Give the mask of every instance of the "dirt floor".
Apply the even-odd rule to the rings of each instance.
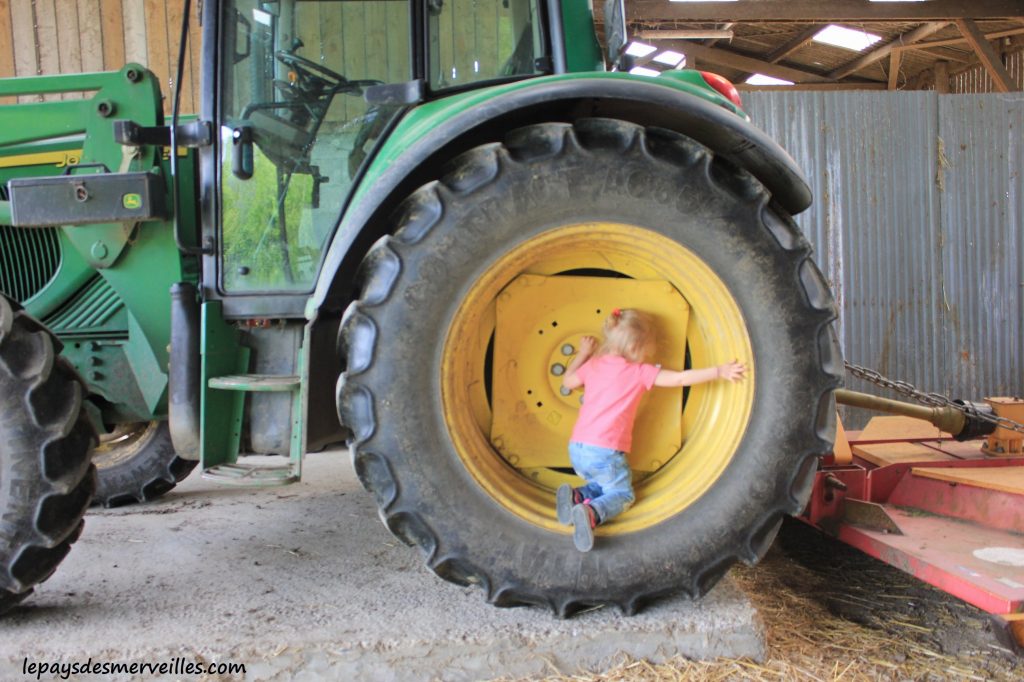
[[[787,521],[771,551],[757,568],[739,567],[732,572],[759,610],[767,631],[768,656],[762,663],[743,659],[696,662],[680,658],[661,665],[626,659],[605,673],[529,678],[533,681],[614,682],[664,682],[680,680],[926,680],[1024,680],[1024,662],[999,645],[992,631],[987,614],[796,521]]]

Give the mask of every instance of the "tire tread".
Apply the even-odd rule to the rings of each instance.
[[[374,323],[374,310],[394,296],[404,248],[419,243],[441,221],[445,213],[445,197],[478,191],[499,177],[503,162],[533,164],[581,150],[622,153],[637,147],[657,162],[690,166],[702,164],[714,187],[758,208],[762,227],[789,255],[793,280],[800,283],[813,312],[822,341],[818,360],[823,370],[819,388],[823,400],[807,430],[817,435],[817,444],[801,455],[801,465],[791,475],[790,487],[778,491],[775,502],[733,545],[733,551],[708,558],[684,590],[694,599],[704,595],[738,559],[754,563],[764,555],[783,514],[799,512],[806,499],[818,457],[831,449],[830,435],[822,433],[833,390],[842,378],[836,374],[838,348],[830,329],[837,312],[821,273],[809,258],[811,247],[792,222],[772,209],[767,191],[753,176],[683,135],[658,128],[646,129],[625,121],[595,118],[578,120],[574,124],[551,123],[528,126],[509,133],[504,145],[489,144],[459,156],[445,176],[418,189],[396,210],[396,235],[381,239],[369,252],[362,267],[362,299],[349,304],[338,345],[347,350],[347,368],[339,380],[337,390],[339,417],[355,434],[349,446],[362,485],[376,497],[381,516],[390,531],[406,543],[417,545],[427,557],[427,565],[441,577],[460,584],[476,582],[485,586],[488,601],[495,606],[541,605],[563,618],[591,606],[611,604],[630,615],[663,593],[639,588],[626,594],[604,595],[597,600],[545,593],[543,588],[499,583],[484,570],[451,553],[437,561],[441,540],[420,513],[404,506],[401,486],[393,475],[386,455],[370,444],[378,431],[372,391],[361,379],[376,353],[379,324]]]
[[[39,583],[49,577],[80,535],[83,517],[95,488],[95,471],[90,461],[90,452],[96,441],[95,433],[80,408],[85,385],[68,363],[57,355],[61,347],[60,341],[16,304],[0,296],[0,376],[11,405],[17,405],[19,391],[21,404],[30,434],[20,436],[18,443],[32,441],[27,447],[36,449],[34,458],[29,449],[11,455],[31,464],[34,476],[27,481],[30,499],[36,500],[33,513],[27,518],[5,518],[6,534],[11,536],[0,548],[0,614],[16,605]]]

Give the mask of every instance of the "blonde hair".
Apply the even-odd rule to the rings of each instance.
[[[652,315],[633,309],[615,309],[605,321],[603,330],[604,341],[600,349],[601,355],[619,355],[633,362],[641,362],[653,355],[655,347],[655,330]]]

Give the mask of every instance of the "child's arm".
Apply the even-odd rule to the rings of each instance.
[[[592,336],[585,336],[581,338],[579,351],[569,364],[562,378],[562,386],[570,390],[573,390],[583,385],[583,381],[578,377],[576,373],[580,366],[588,360],[593,354],[596,348],[597,342],[596,338]]]
[[[661,369],[655,379],[655,386],[664,387],[680,387],[693,385],[721,379],[734,382],[744,378],[747,367],[743,364],[735,360],[729,363],[706,368],[677,371]]]

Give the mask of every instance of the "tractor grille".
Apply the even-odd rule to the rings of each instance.
[[[58,271],[62,257],[58,228],[16,228],[6,225],[0,225],[0,292],[16,301],[23,303],[42,290]]]

